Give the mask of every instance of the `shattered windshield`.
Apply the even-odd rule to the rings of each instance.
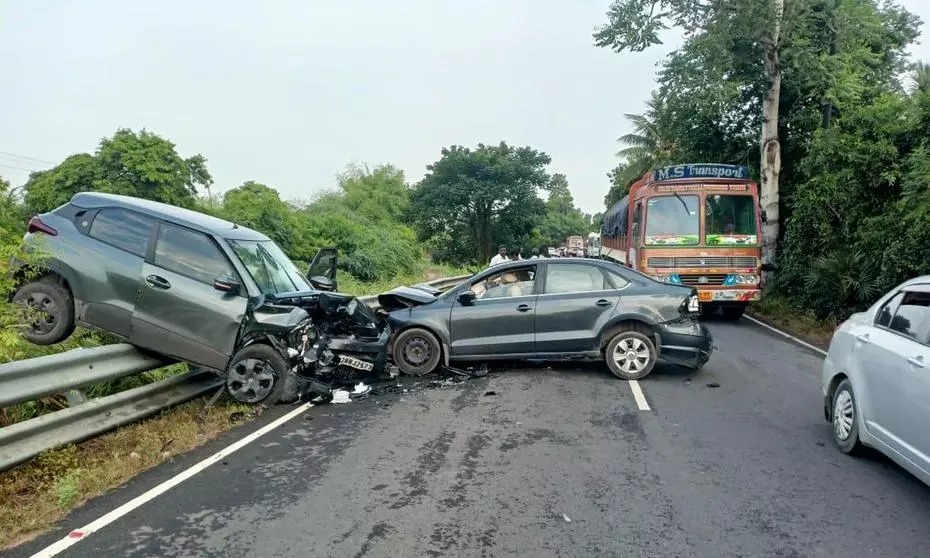
[[[299,291],[313,290],[297,268],[280,248],[273,241],[257,241],[227,240],[235,253],[240,259],[263,294],[274,294]]]
[[[705,201],[705,227],[706,241],[707,245],[730,244],[757,244],[757,239],[755,206],[753,197],[744,195],[712,195],[708,194]]]
[[[699,202],[698,196],[677,194],[669,196],[654,197],[647,200],[646,228],[645,243],[649,245],[697,245],[699,241],[699,216],[698,212]]]

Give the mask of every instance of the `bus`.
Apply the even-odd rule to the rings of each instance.
[[[611,207],[605,214],[601,232],[601,257],[633,268],[660,281],[688,285],[697,288],[703,314],[720,310],[725,319],[735,320],[741,317],[749,303],[761,299],[761,238],[762,216],[760,210],[758,185],[749,178],[748,168],[742,166],[701,163],[670,166],[648,172],[631,186],[629,194]]]

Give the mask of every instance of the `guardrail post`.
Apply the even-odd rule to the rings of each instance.
[[[65,392],[64,394],[66,398],[67,403],[69,407],[73,407],[79,405],[88,401],[86,394],[82,391],[77,389],[73,389]]]

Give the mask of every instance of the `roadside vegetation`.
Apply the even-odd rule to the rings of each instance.
[[[171,142],[151,132],[122,129],[99,143],[95,152],[72,155],[53,168],[31,174],[26,184],[15,189],[0,178],[0,290],[8,294],[16,287],[8,269],[11,257],[34,258],[21,252],[21,241],[30,216],[55,209],[81,190],[137,196],[205,212],[263,232],[276,241],[299,266],[307,266],[320,247],[337,247],[339,291],[359,295],[375,294],[395,286],[472,273],[484,267],[500,243],[529,257],[532,247],[558,246],[568,235],[583,235],[598,228],[597,217],[584,214],[574,204],[564,175],[548,173],[549,155],[528,147],[505,145],[445,148],[419,184],[409,184],[402,171],[390,165],[353,165],[337,177],[331,189],[320,191],[316,184],[307,199],[283,199],[275,188],[252,179],[218,194],[203,155],[181,156]],[[203,398],[88,441],[50,451],[28,463],[0,474],[0,548],[11,546],[47,528],[73,507],[122,483],[142,471],[197,446],[257,414],[261,411],[222,399],[205,411]],[[115,342],[101,333],[79,330],[62,344],[42,348],[22,340],[17,328],[29,319],[4,299],[0,300],[0,363]],[[83,390],[91,397],[101,397],[186,372],[186,365],[180,364],[96,385]],[[65,396],[54,396],[0,410],[0,427],[65,408]]]
[[[762,203],[774,201],[780,234],[774,274],[765,301],[754,310],[800,329],[832,330],[830,326],[871,304],[876,298],[903,280],[930,272],[930,104],[930,66],[910,60],[907,53],[918,37],[919,19],[899,5],[871,0],[739,0],[723,3],[699,3],[688,0],[664,0],[655,3],[636,0],[614,0],[605,23],[595,34],[595,44],[620,52],[642,50],[659,42],[657,31],[670,26],[685,31],[685,43],[665,59],[657,74],[657,87],[644,113],[627,115],[635,131],[621,138],[621,162],[610,174],[612,186],[604,202],[609,206],[627,193],[631,184],[653,166],[686,162],[715,162],[746,165],[760,181]],[[766,139],[766,158],[759,155],[762,129],[774,133]],[[775,129],[767,126],[766,114],[774,114]],[[767,95],[774,90],[780,93],[773,106]]]

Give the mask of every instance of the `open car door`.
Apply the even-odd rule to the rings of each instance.
[[[307,278],[315,289],[323,291],[333,291],[337,290],[337,281],[336,277],[337,265],[337,251],[335,247],[321,248],[315,256],[310,264],[306,274]]]

